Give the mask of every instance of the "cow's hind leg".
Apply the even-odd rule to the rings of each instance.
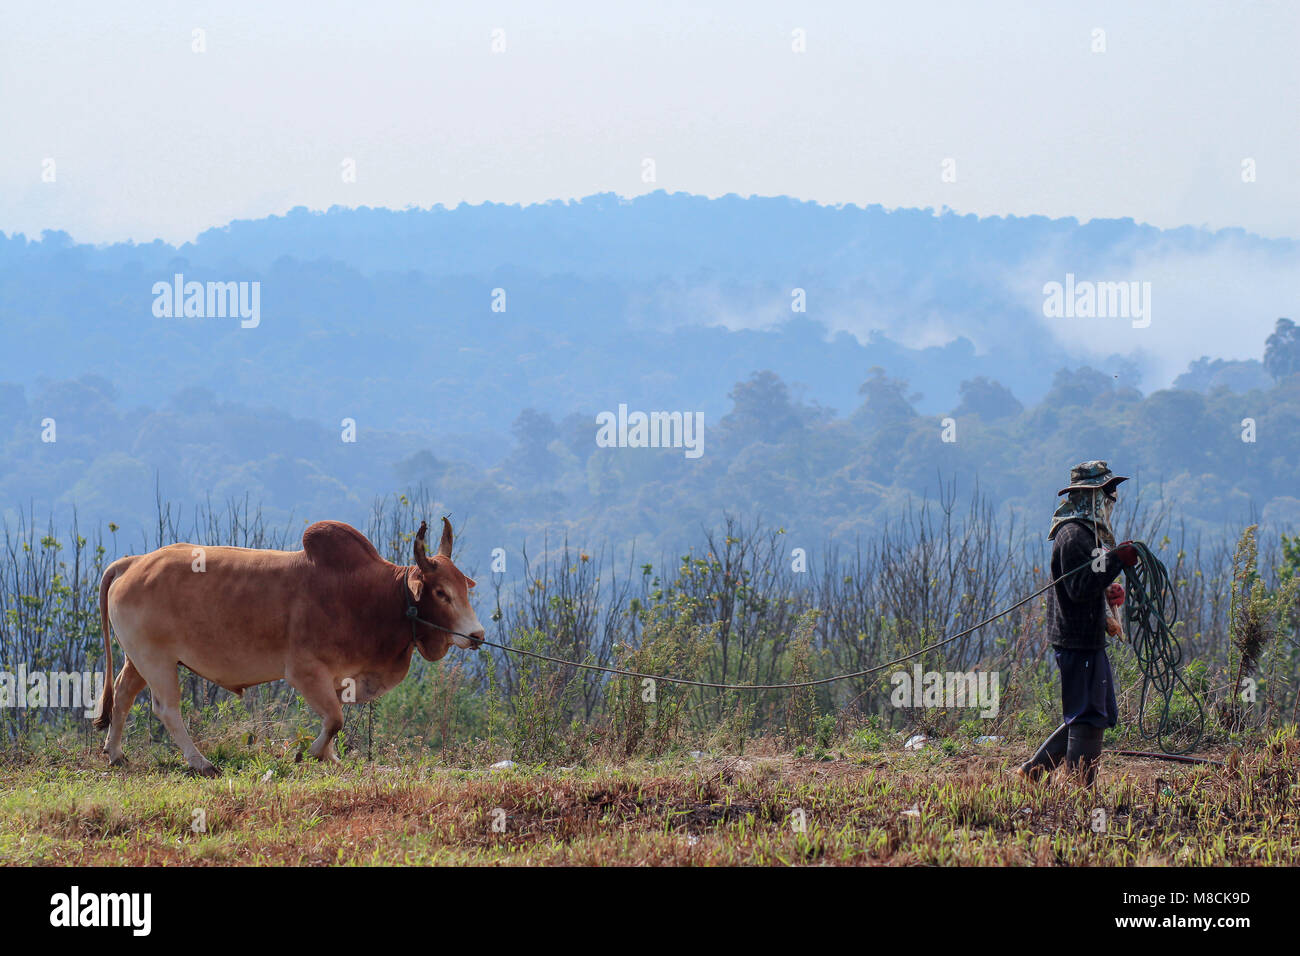
[[[196,772],[204,776],[216,776],[218,772],[215,766],[200,753],[187,732],[181,716],[179,679],[177,669],[178,662],[174,661],[167,665],[152,666],[137,661],[137,665],[150,688],[153,700],[153,708],[174,741],[181,749],[190,767]]]
[[[343,726],[343,714],[340,699],[334,687],[333,677],[322,667],[306,667],[295,669],[286,675],[289,682],[304,698],[308,704],[322,719],[321,732],[308,749],[308,753],[317,760],[339,761],[334,745],[334,738]]]
[[[128,656],[116,679],[114,687],[113,707],[110,725],[103,749],[108,756],[110,765],[118,765],[127,762],[121,744],[128,713],[140,691],[146,686],[146,682]]]

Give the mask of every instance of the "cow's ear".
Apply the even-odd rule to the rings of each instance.
[[[476,582],[472,579],[466,578],[467,585],[470,590],[476,587]]]
[[[424,583],[423,578],[419,575],[408,575],[407,580],[407,589],[417,606],[422,598],[424,588]]]

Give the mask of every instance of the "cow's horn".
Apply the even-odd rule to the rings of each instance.
[[[438,551],[439,555],[450,558],[452,554],[453,544],[453,535],[451,523],[445,515],[443,518],[443,530]]]
[[[427,523],[422,521],[419,529],[416,534],[414,544],[414,553],[417,565],[422,571],[433,571],[433,566],[427,556],[426,545]]]

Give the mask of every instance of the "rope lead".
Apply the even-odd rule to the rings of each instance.
[[[1165,567],[1145,543],[1131,542],[1140,557],[1137,566],[1124,568],[1128,595],[1125,606],[1126,629],[1143,677],[1140,693],[1138,727],[1142,738],[1156,742],[1163,752],[1175,757],[1195,749],[1204,735],[1205,713],[1200,700],[1181,675],[1182,649],[1169,621],[1177,619],[1177,598]],[[420,618],[413,603],[407,609],[414,640],[417,623],[476,641],[476,645],[496,648],[506,652],[548,662],[618,675],[711,689],[746,691],[782,690],[811,687],[870,675],[951,643],[1021,607],[1059,583],[1090,566],[1091,560],[1065,573],[1014,604],[949,637],[892,660],[863,670],[812,680],[773,684],[734,684],[692,680],[568,660],[485,640],[478,640]],[[1197,735],[1190,745],[1180,750],[1171,749],[1165,738],[1172,726],[1171,713],[1174,694],[1181,685],[1197,710]],[[1148,697],[1154,692],[1162,698],[1161,714],[1154,728],[1149,728],[1146,713]]]
[[[553,663],[612,674],[705,688],[725,690],[779,690],[811,687],[866,676],[907,661],[957,640],[1025,605],[1057,584],[1091,565],[1091,559],[1060,576],[1014,604],[944,639],[892,660],[866,669],[813,680],[774,684],[733,684],[708,682],[651,674],[599,665],[583,663],[554,657],[486,640],[477,641],[478,645],[493,647],[511,653]],[[453,633],[457,633],[411,615],[414,622]]]

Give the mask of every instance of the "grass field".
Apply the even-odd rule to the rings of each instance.
[[[651,762],[582,766],[454,767],[430,759],[390,765],[351,759],[333,767],[251,752],[226,761],[220,779],[191,778],[170,757],[141,752],[126,769],[108,769],[93,752],[12,756],[0,765],[0,862],[29,865],[368,865],[372,864],[857,865],[1293,865],[1300,861],[1300,742],[1292,729],[1237,754],[1222,754],[1229,767],[1190,766],[1106,755],[1096,790],[1087,793],[1067,780],[1036,784],[1021,782],[1006,771],[1026,754],[1028,744],[855,752],[850,746],[820,761],[754,748],[742,756],[685,754]]]

